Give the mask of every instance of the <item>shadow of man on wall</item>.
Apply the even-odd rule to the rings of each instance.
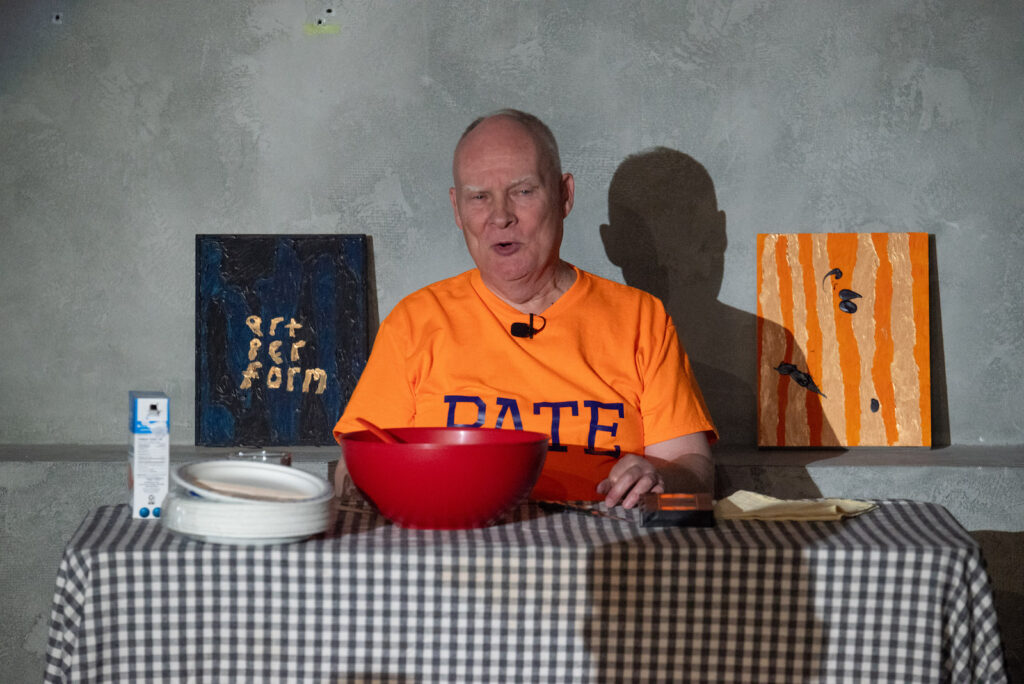
[[[718,208],[714,185],[706,169],[692,157],[670,148],[656,147],[628,157],[615,172],[608,191],[608,223],[599,230],[609,261],[621,268],[626,283],[660,297],[675,323],[723,442],[756,444],[756,316],[718,301],[727,244],[725,212]]]
[[[727,246],[726,215],[718,206],[714,184],[709,173],[698,161],[680,151],[658,146],[627,157],[614,174],[609,188],[608,205],[609,222],[599,230],[609,260],[621,269],[626,283],[660,297],[675,323],[723,444],[753,445],[758,443],[757,386],[757,316],[718,300],[724,272],[724,257]],[[773,365],[784,361],[806,370],[804,354],[786,330],[767,320],[762,322],[766,339],[788,339],[786,358],[773,359]],[[824,446],[837,443],[827,421],[817,428]],[[778,382],[779,378],[773,374],[767,381]]]

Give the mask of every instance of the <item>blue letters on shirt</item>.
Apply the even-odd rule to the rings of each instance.
[[[574,401],[565,401],[561,402],[534,402],[534,415],[540,415],[542,408],[552,408],[550,436],[551,434],[551,443],[548,450],[555,451],[567,451],[567,447],[561,444],[559,436],[559,428],[562,408],[570,408],[572,416],[578,416],[578,402]]]
[[[464,395],[447,395],[443,398],[448,404],[448,408],[447,427],[469,427],[474,428],[483,426],[486,412],[486,404],[480,397]],[[456,406],[460,402],[471,402],[476,404],[478,411],[477,422],[469,424],[458,424],[454,423]]]
[[[586,453],[619,457],[621,450],[617,443],[610,449],[598,449],[596,445],[598,432],[605,432],[614,438],[617,434],[619,422],[600,424],[600,411],[613,411],[620,419],[624,418],[624,404],[620,402],[607,403],[584,399],[583,406],[590,409]],[[445,395],[444,401],[448,404],[447,427],[483,427],[486,420],[486,403],[481,397],[473,395]],[[563,401],[559,402],[534,402],[533,407],[533,415],[540,415],[543,409],[551,409],[550,438],[549,450],[563,452],[568,450],[567,446],[561,443],[559,430],[563,417],[562,410],[567,409],[572,417],[579,417],[579,401]],[[499,411],[495,424],[495,428],[502,428],[507,416],[511,416],[515,430],[524,430],[521,415],[516,399],[497,397],[496,401]],[[456,408],[461,403],[472,403],[478,408],[476,422],[459,424],[455,422]]]
[[[617,422],[610,425],[602,425],[598,423],[598,413],[600,409],[617,411],[619,419],[624,418],[624,404],[620,402],[612,403],[604,403],[585,399],[584,406],[591,409],[586,453],[619,456],[620,446],[616,444],[611,450],[598,450],[595,446],[597,431],[607,431],[612,437],[616,437],[618,424]]]
[[[516,430],[523,430],[522,421],[517,402],[513,399],[497,397],[496,402],[502,408],[497,418],[495,427],[500,428],[503,426],[504,418],[507,413],[511,412],[514,426]]]

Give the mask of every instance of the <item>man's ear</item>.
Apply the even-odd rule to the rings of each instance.
[[[462,222],[458,207],[456,196],[456,191],[454,187],[451,187],[449,191],[450,200],[452,207],[455,222],[458,228],[462,231]]]
[[[562,206],[562,215],[563,219],[567,217],[573,208],[574,200],[574,179],[571,173],[564,173],[561,180]]]

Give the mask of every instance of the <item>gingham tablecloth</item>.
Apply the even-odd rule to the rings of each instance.
[[[925,503],[888,500],[872,512],[839,522],[721,522],[714,528],[650,528],[572,513],[547,513],[524,504],[503,524],[471,531],[415,531],[398,528],[373,513],[342,512],[328,535],[289,545],[240,547],[198,542],[168,532],[157,522],[131,519],[126,505],[101,507],[88,516],[68,544],[58,572],[48,644],[46,680],[79,682],[374,681],[399,682],[533,681],[786,682],[817,681],[902,682],[1001,682],[1006,680],[991,593],[978,546],[943,507]]]

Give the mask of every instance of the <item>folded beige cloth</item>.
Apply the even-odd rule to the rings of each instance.
[[[771,520],[799,520],[803,521],[836,520],[861,514],[877,507],[875,503],[848,499],[783,500],[749,491],[740,490],[715,504],[715,517],[722,519]]]

